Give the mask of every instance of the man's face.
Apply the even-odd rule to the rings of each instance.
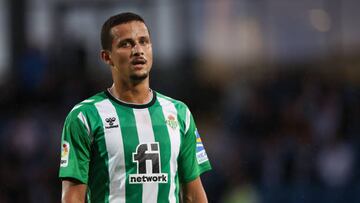
[[[152,66],[152,46],[148,30],[144,23],[139,21],[132,21],[127,23],[115,26],[111,29],[111,33],[113,36],[111,52],[109,54],[109,58],[111,62],[113,77],[120,77],[121,80],[129,80],[135,82],[139,82],[143,80],[148,78],[150,70]]]

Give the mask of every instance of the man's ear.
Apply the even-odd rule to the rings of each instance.
[[[107,64],[111,66],[113,66],[113,63],[111,59],[110,51],[106,50],[101,50],[100,55],[101,59]]]

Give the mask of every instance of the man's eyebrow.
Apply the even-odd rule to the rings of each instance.
[[[119,42],[132,41],[134,40],[131,38],[124,38],[126,39],[121,39],[117,41]]]
[[[143,36],[138,37],[141,39],[146,38],[146,39],[150,39],[150,37],[145,35]]]

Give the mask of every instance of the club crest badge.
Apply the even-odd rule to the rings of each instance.
[[[178,123],[176,119],[173,115],[169,115],[167,119],[166,120],[166,124],[172,128],[172,129],[176,129],[178,127]]]

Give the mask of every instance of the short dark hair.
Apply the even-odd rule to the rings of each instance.
[[[102,27],[101,34],[101,41],[102,49],[107,50],[111,50],[111,46],[113,38],[113,36],[110,31],[112,27],[113,27],[117,25],[127,23],[133,21],[139,21],[144,23],[145,25],[145,22],[143,18],[137,14],[129,12],[124,12],[126,13],[122,13],[112,16],[105,21]]]

